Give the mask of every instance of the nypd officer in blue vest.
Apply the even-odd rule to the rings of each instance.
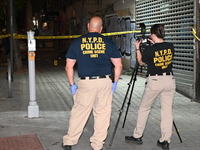
[[[113,41],[106,37],[100,34],[103,28],[102,24],[102,19],[96,16],[91,18],[88,24],[88,33],[74,40],[70,46],[66,56],[66,73],[70,86],[71,91],[74,98],[74,104],[71,111],[71,115],[69,121],[69,125],[67,135],[63,136],[63,150],[71,150],[73,145],[77,144],[80,137],[82,133],[89,116],[91,112],[93,112],[94,120],[94,132],[90,139],[91,147],[95,150],[99,150],[103,149],[104,140],[105,140],[107,136],[107,132],[110,122],[111,111],[112,95],[115,90],[122,71],[122,65],[121,56],[117,47]],[[77,63],[78,69],[78,75],[80,79],[76,84],[74,78],[74,69],[75,63]],[[113,83],[110,77],[112,71],[114,65],[114,79]]]

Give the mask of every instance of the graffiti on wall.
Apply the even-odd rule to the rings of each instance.
[[[129,67],[134,67],[136,62],[135,48],[133,43],[135,42],[134,33],[130,33],[132,34],[128,34],[113,36],[111,37],[112,39],[117,45],[123,57],[130,59],[130,62],[131,66]],[[106,32],[115,32],[130,31],[134,31],[135,29],[135,21],[132,21],[130,17],[131,16],[125,17],[118,17],[118,15],[109,15],[111,16],[106,16],[105,18]]]

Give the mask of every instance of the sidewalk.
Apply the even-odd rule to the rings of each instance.
[[[6,137],[24,135],[29,135],[36,134],[45,150],[61,150],[62,136],[66,134],[68,126],[68,122],[70,114],[70,110],[73,104],[72,98],[64,69],[65,64],[65,60],[62,59],[58,60],[58,65],[54,66],[54,58],[43,59],[46,57],[42,59],[36,59],[36,97],[39,108],[40,117],[31,119],[27,117],[29,101],[29,83],[27,67],[25,67],[22,71],[14,73],[14,81],[12,84],[12,98],[8,98],[8,84],[5,77],[6,71],[6,66],[1,66],[0,75],[0,137]],[[156,100],[152,108],[144,135],[143,140],[144,144],[140,145],[129,144],[124,141],[124,137],[132,134],[136,121],[138,107],[144,88],[145,79],[138,74],[126,120],[124,128],[121,127],[124,120],[125,111],[127,110],[127,106],[128,98],[126,101],[114,139],[111,147],[109,145],[119,114],[128,86],[131,76],[126,73],[122,74],[122,75],[117,87],[117,89],[113,96],[113,105],[111,123],[103,150],[162,150],[156,144],[160,136],[160,128],[159,124],[160,118],[160,105],[159,100]],[[183,142],[181,143],[174,128],[174,131],[170,148],[172,150],[200,150],[200,144],[199,140],[200,134],[200,104],[196,102],[191,102],[191,100],[176,92],[174,100],[174,120]],[[93,118],[91,116],[87,124],[78,144],[72,148],[74,150],[91,150],[89,139],[93,132]]]

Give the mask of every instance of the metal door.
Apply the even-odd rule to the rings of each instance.
[[[139,24],[143,22],[146,26],[146,30],[150,29],[151,25],[158,23],[165,24],[166,32],[165,41],[174,43],[175,49],[175,56],[173,62],[173,67],[174,73],[176,80],[177,86],[177,90],[183,94],[192,98],[195,98],[195,93],[196,71],[197,73],[196,66],[196,53],[195,42],[194,37],[192,34],[191,30],[194,26],[196,18],[195,9],[195,0],[136,0],[136,21],[138,31],[139,29]],[[147,36],[149,33],[147,31]]]

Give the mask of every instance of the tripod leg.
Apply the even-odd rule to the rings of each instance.
[[[175,128],[177,134],[179,138],[181,143],[182,143],[182,139],[181,138],[178,130],[177,129],[175,122],[173,120],[173,124]]]
[[[121,116],[121,115],[123,111],[124,106],[129,92],[133,78],[136,70],[134,69],[133,73],[132,71],[132,76],[129,83],[128,84],[128,89],[127,89],[125,97],[122,105],[120,111],[119,109],[119,114],[116,125],[115,124],[115,129],[114,130],[110,141],[109,146],[111,146],[114,139],[115,134],[120,120]]]
[[[134,87],[135,83],[137,79],[138,68],[139,64],[137,63],[136,62],[135,71],[136,69],[134,76],[132,87],[131,92],[129,98],[129,100],[127,104],[128,104],[127,107],[127,109],[125,115],[124,121],[122,127],[123,128],[124,128],[127,116],[130,104],[131,104],[131,100]]]
[[[112,135],[109,145],[110,147],[112,145],[116,131],[121,117],[122,111],[121,109],[120,111],[117,122],[115,126],[115,128]]]

